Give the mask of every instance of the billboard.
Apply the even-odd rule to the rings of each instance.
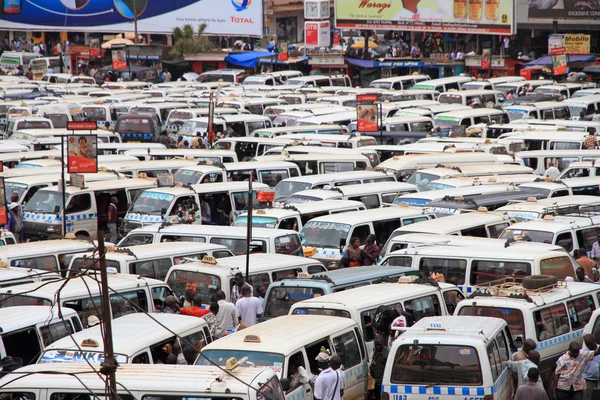
[[[509,35],[513,33],[514,18],[513,14],[514,6],[512,0],[411,0],[337,0],[335,5],[336,15],[336,26],[340,28],[377,29],[443,32],[478,34],[494,34]]]
[[[188,23],[196,29],[202,23],[208,24],[205,33],[219,35],[262,36],[262,0],[173,0],[165,1],[133,0],[2,0],[4,6],[4,13],[0,13],[0,26],[5,30],[66,31],[111,32],[128,32],[133,31],[134,10],[138,17],[138,29],[140,33],[171,34],[174,28]]]
[[[379,132],[378,115],[378,104],[376,103],[378,99],[378,95],[375,94],[371,95],[356,95],[357,107],[357,128],[359,132]]]
[[[67,169],[68,173],[93,173],[97,172],[97,139],[96,135],[69,135],[67,141]]]
[[[533,19],[537,18],[544,19],[595,19],[600,17],[600,3],[592,0],[568,0],[560,1],[538,0],[528,0],[528,18]]]
[[[330,46],[330,21],[305,21],[305,45],[308,47],[323,47]]]
[[[548,44],[548,54],[590,54],[590,47],[591,37],[587,34],[553,34],[549,35]]]
[[[552,71],[553,75],[566,75],[568,71],[567,62],[567,55],[563,54],[561,55],[553,55],[552,58]]]

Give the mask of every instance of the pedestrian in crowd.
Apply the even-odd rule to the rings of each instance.
[[[344,384],[343,378],[339,370],[339,364],[341,364],[341,360],[337,355],[329,359],[325,364],[329,366],[320,372],[315,381],[314,396],[315,400],[342,400],[343,396]],[[333,366],[338,366],[334,371]]]
[[[242,288],[247,286],[250,290],[250,295],[253,296],[253,289],[251,285],[246,282],[242,273],[241,272],[237,272],[234,277],[234,284],[232,288],[231,295],[231,302],[236,305],[237,300],[242,297]]]
[[[202,317],[206,315],[209,311],[202,308],[203,303],[203,299],[201,295],[196,295],[193,300],[193,306],[189,308],[180,308],[179,312],[183,315],[193,316],[198,317]]]
[[[598,387],[599,372],[600,366],[600,355],[596,355],[593,359],[588,361],[585,365],[583,373],[583,377],[586,383],[586,387],[583,394],[583,400],[592,400],[593,389]],[[591,334],[586,334],[583,339],[584,341],[584,348],[594,351],[596,350],[598,346]]]
[[[184,140],[182,135],[179,135],[177,139],[177,148],[180,149],[184,148],[185,146]]]
[[[170,73],[166,68],[163,72],[162,76],[163,82],[171,82],[172,78],[172,77]]]
[[[110,234],[109,242],[116,244],[118,240],[117,228],[118,214],[118,210],[117,206],[119,201],[117,197],[114,196],[110,198],[110,202],[108,207],[108,211],[107,224]]]
[[[194,363],[198,355],[199,351],[195,347],[188,345],[184,345],[183,348],[183,353],[185,360],[186,361],[188,365],[194,365]]]
[[[593,243],[592,248],[590,254],[590,258],[596,262],[596,266],[600,266],[600,232],[597,232],[597,238],[596,242]]]
[[[197,132],[196,135],[192,141],[191,146],[191,148],[196,149],[200,149],[205,148],[204,143],[202,139],[202,136],[200,132]]]
[[[372,265],[376,264],[380,254],[380,249],[376,242],[376,236],[373,234],[369,234],[366,240],[366,243],[363,250],[363,256],[362,265]]]
[[[19,210],[20,206],[15,202],[9,203],[9,211],[7,216],[7,220],[8,230],[14,234],[16,242],[22,242],[24,239],[24,234],[23,223],[20,216]]]
[[[534,367],[529,369],[527,373],[527,381],[525,384],[518,387],[515,395],[514,400],[549,400],[548,396],[545,390],[538,385],[538,382],[540,382],[539,375],[539,369]]]
[[[266,296],[266,290],[267,290],[265,286],[263,285],[262,285],[257,288],[258,299],[259,298],[263,303]]]
[[[531,350],[528,354],[528,358],[518,361],[508,361],[507,364],[510,369],[517,374],[518,380],[518,387],[527,384],[528,380],[528,371],[532,368],[538,368],[540,361],[540,354],[535,350]],[[540,379],[537,384],[543,391],[544,389],[543,383]]]
[[[166,132],[161,132],[158,139],[158,143],[163,144],[166,148],[170,148],[171,146],[171,140],[167,134]]]
[[[216,292],[216,297],[219,308],[216,317],[216,326],[214,338],[218,339],[227,335],[227,334],[235,332],[235,329],[238,323],[237,309],[233,303],[226,301],[226,296],[224,291],[220,290]]]
[[[589,149],[594,150],[592,149],[597,149],[597,140],[595,135],[594,132],[589,132],[589,134],[584,141],[583,146],[584,149]]]
[[[239,320],[241,322],[248,326],[252,326],[257,324],[263,311],[262,301],[256,297],[252,296],[251,290],[249,286],[243,286],[241,290],[242,297],[235,303]]]
[[[210,332],[212,337],[215,337],[217,326],[217,315],[219,310],[219,306],[216,302],[212,302],[209,308],[209,312],[205,315],[204,315],[203,319],[208,323]]]
[[[593,280],[594,282],[597,281],[597,275],[596,262],[588,257],[585,249],[576,249],[574,253],[577,263],[585,270],[585,274]]]
[[[26,76],[28,80],[33,80],[33,72],[31,68],[30,68],[27,72],[25,76]]]
[[[514,93],[513,95],[514,91],[513,90],[509,90],[507,94],[505,99],[508,101],[513,100],[514,98]]]
[[[536,349],[536,343],[533,339],[529,338],[524,341],[522,348],[517,352],[513,354],[512,359],[514,361],[518,361],[528,359],[529,355],[529,352]]]
[[[587,362],[591,360],[600,353],[600,346],[593,351],[588,349],[582,349],[578,342],[574,341],[569,344],[568,351],[557,360],[555,372],[557,382],[556,395],[558,400],[581,400],[583,397],[583,392],[586,388],[586,383],[583,377],[583,371]]]
[[[386,347],[385,338],[381,335],[376,335],[374,341],[374,351],[372,356],[372,360],[369,371],[371,376],[375,381],[374,390],[374,396],[375,400],[380,400],[381,398],[382,384],[385,367],[389,353],[389,348]]]
[[[22,65],[18,65],[16,71],[15,75],[18,76],[24,76],[24,72],[23,67]]]
[[[553,180],[556,180],[560,174],[560,170],[557,168],[553,162],[551,162],[546,170],[544,174],[544,177],[548,177]]]
[[[165,298],[164,303],[164,307],[162,311],[163,313],[172,314],[178,314],[180,309],[176,296],[170,295]]]
[[[350,244],[346,249],[340,261],[342,267],[346,268],[351,267],[355,267],[363,265],[363,253],[360,248],[360,240],[356,237],[351,237]]]
[[[285,393],[289,393],[300,386],[311,383],[311,376],[304,367],[304,363],[303,359],[302,354],[298,353],[291,357],[289,362],[290,370],[290,381],[289,390]]]
[[[184,299],[182,307],[185,308],[190,308],[193,306],[193,302],[194,298],[196,295],[196,291],[191,289],[187,289],[184,294]]]
[[[576,270],[576,277],[575,281],[577,282],[581,282],[592,283],[594,282],[587,276],[583,267],[578,267]]]
[[[188,364],[183,353],[182,347],[178,341],[174,341],[172,345],[171,346],[172,353],[176,356],[176,364],[181,365],[188,365]]]

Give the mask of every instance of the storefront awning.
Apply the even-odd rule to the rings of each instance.
[[[567,55],[567,63],[581,63],[596,62],[596,55]],[[534,60],[529,62],[524,65],[526,66],[552,66],[552,56],[547,55]]]
[[[583,72],[595,74],[600,74],[600,65],[596,65],[592,66],[584,67]]]
[[[264,52],[245,52],[241,53],[230,54],[223,60],[228,63],[246,68],[254,68],[260,58],[269,57],[276,57],[276,53]]]
[[[303,62],[308,60],[308,56],[303,56],[290,58],[286,61],[281,61],[276,58],[278,57],[274,57],[270,56],[271,57],[262,57],[258,59],[258,63],[261,64],[269,64],[286,65],[298,63]]]
[[[367,60],[358,59],[350,58],[345,58],[348,62],[359,67],[366,68],[428,68],[438,65],[433,62],[423,63],[422,61],[404,60],[385,61]]]

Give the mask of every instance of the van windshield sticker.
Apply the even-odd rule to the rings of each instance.
[[[145,192],[141,194],[142,199],[143,198],[151,198],[156,199],[165,200],[169,201],[173,199],[174,196],[169,194],[152,192]]]
[[[469,348],[459,348],[458,351],[458,355],[461,356],[471,356],[472,352],[473,351]]]
[[[307,225],[311,228],[330,229],[337,230],[345,232],[349,232],[350,228],[350,225],[346,224],[323,222],[321,222],[315,221],[308,224]]]

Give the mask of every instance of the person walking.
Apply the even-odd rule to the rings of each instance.
[[[203,299],[201,295],[196,295],[193,300],[193,306],[188,308],[180,308],[180,314],[185,315],[198,317],[200,318],[208,314],[209,310],[202,309]]]
[[[536,346],[536,342],[532,339],[528,338],[524,342],[522,347],[521,350],[513,354],[512,359],[514,361],[518,361],[528,359],[530,351],[535,350]]]
[[[578,342],[574,341],[569,344],[568,351],[557,360],[555,373],[557,381],[556,394],[557,400],[583,400],[583,393],[586,388],[586,383],[583,374],[584,368],[587,362],[591,360],[600,353],[600,346],[593,351],[586,349],[582,349]]]
[[[585,139],[583,144],[583,148],[592,150],[597,148],[597,140],[595,135],[594,132],[589,132],[589,134]]]
[[[347,248],[340,261],[341,265],[345,268],[358,266],[363,265],[363,253],[360,247],[360,240],[356,237],[351,237],[350,244]]]
[[[108,215],[107,224],[110,234],[109,242],[116,244],[118,240],[117,228],[118,214],[118,209],[117,207],[118,203],[118,198],[114,196],[110,198],[110,202],[108,208]]]
[[[374,379],[375,383],[374,388],[374,396],[375,400],[380,400],[381,398],[382,384],[385,367],[386,362],[389,355],[389,348],[385,346],[385,338],[381,335],[377,335],[374,340],[374,351],[372,357],[372,361],[370,367],[370,376]]]
[[[24,234],[23,223],[21,219],[19,211],[20,207],[17,202],[11,202],[9,205],[9,211],[7,217],[7,226],[9,231],[13,233],[17,242],[18,243],[23,242],[24,238]]]
[[[365,245],[362,253],[363,257],[362,265],[374,265],[376,264],[380,254],[380,249],[376,242],[376,236],[373,234],[369,234],[366,240],[366,244]]]
[[[528,371],[532,368],[538,368],[540,361],[540,354],[535,350],[531,350],[528,354],[528,358],[518,361],[508,361],[507,364],[512,371],[517,373],[518,379],[518,387],[522,386],[528,383]],[[543,391],[544,389],[543,382],[538,379],[537,384]]]
[[[226,301],[226,294],[220,289],[216,294],[216,298],[219,309],[216,318],[216,326],[214,338],[218,339],[234,332],[238,323],[237,309],[233,303]]]
[[[549,398],[545,390],[538,386],[539,378],[539,372],[538,368],[530,368],[527,374],[528,381],[523,385],[519,386],[515,394],[514,400],[548,400]]]
[[[597,267],[596,262],[588,257],[585,249],[576,249],[575,254],[576,262],[585,270],[585,274],[589,277],[594,281],[598,280],[596,274],[594,271]]]
[[[584,367],[583,376],[585,380],[586,386],[583,393],[583,400],[592,400],[592,394],[594,389],[598,387],[598,383],[600,366],[600,355],[597,355],[592,359],[587,362]],[[596,350],[598,346],[591,334],[585,334],[583,340],[586,348],[592,351]]]
[[[253,289],[251,285],[246,282],[241,272],[237,272],[234,277],[234,285],[231,292],[231,301],[234,305],[242,296],[242,288],[247,286],[250,290],[250,295],[253,296]]]
[[[238,315],[239,321],[242,322],[248,326],[252,326],[257,324],[263,311],[262,303],[260,299],[253,296],[249,285],[247,286],[243,286],[241,290],[242,297],[235,303]]]
[[[327,363],[329,367],[323,370],[316,378],[314,388],[314,400],[342,400],[344,384],[342,376],[338,370],[341,363],[339,356],[332,356]],[[338,368],[333,369],[334,365]]]
[[[547,177],[553,180],[556,180],[560,174],[560,170],[556,167],[554,163],[550,163],[544,174],[544,177]]]
[[[208,323],[211,336],[212,337],[214,338],[216,333],[217,324],[217,320],[216,315],[218,314],[219,308],[218,304],[216,302],[212,302],[209,308],[209,312],[205,315],[202,318]]]
[[[576,277],[575,281],[578,282],[595,283],[587,276],[583,267],[578,267],[576,270]]]
[[[162,76],[163,82],[171,82],[172,78],[172,77],[170,73],[166,68],[163,72]]]

